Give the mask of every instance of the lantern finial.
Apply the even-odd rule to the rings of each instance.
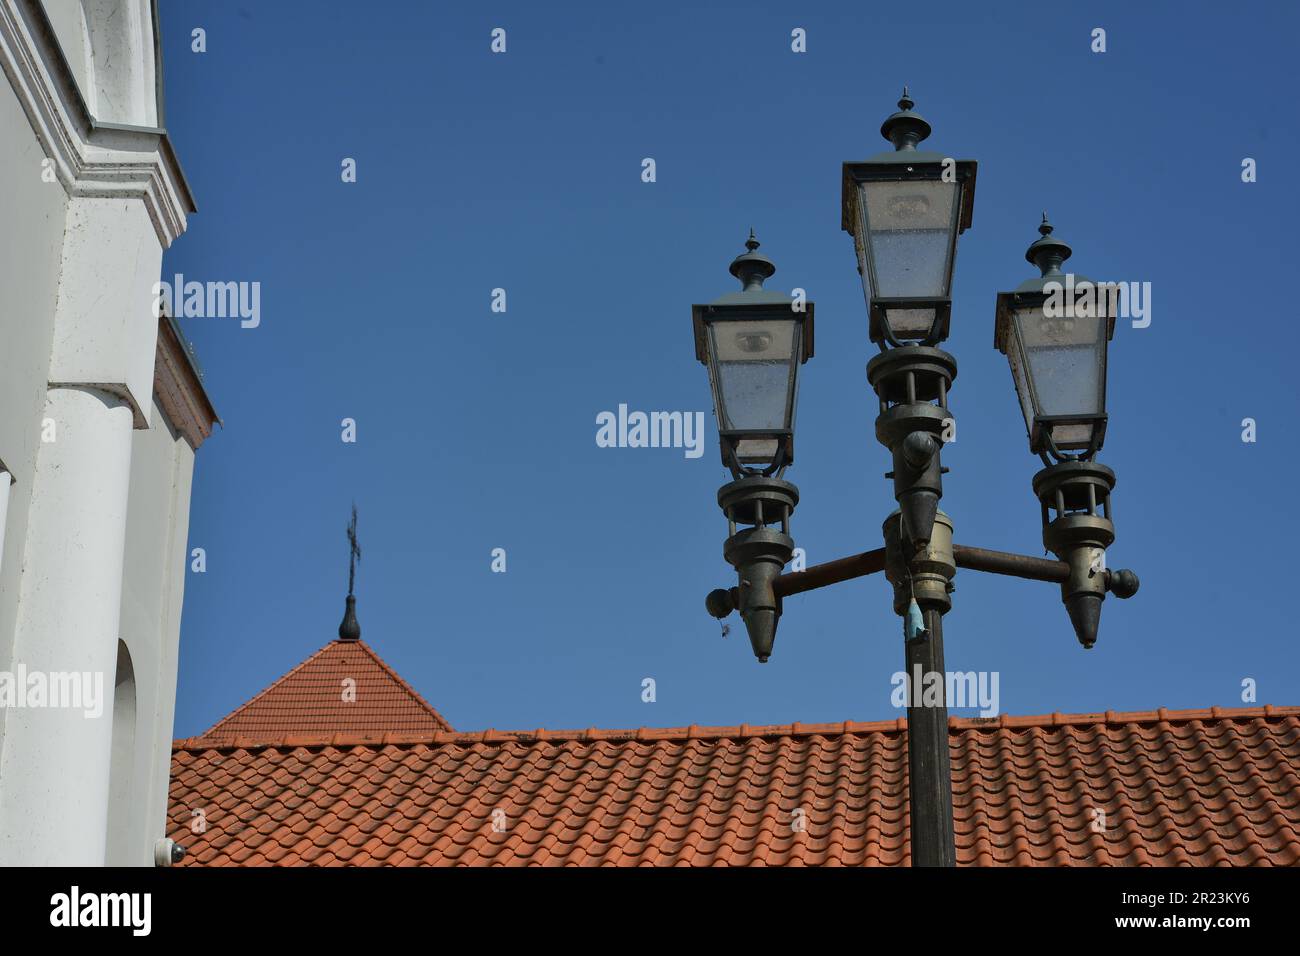
[[[911,97],[907,86],[904,86],[902,95],[898,102],[899,111],[892,114],[882,123],[881,132],[882,136],[893,144],[896,151],[915,150],[917,144],[927,138],[931,131],[931,125],[922,117],[911,110],[915,104]]]
[[[749,237],[745,243],[747,252],[737,257],[729,267],[730,273],[742,282],[744,291],[761,290],[763,282],[776,272],[776,267],[771,260],[757,252],[760,245],[751,226]]]
[[[1060,265],[1072,255],[1072,248],[1063,240],[1053,237],[1054,227],[1048,219],[1048,214],[1044,210],[1042,220],[1037,229],[1041,236],[1026,249],[1026,259],[1040,269],[1042,277],[1053,275],[1061,275]]]

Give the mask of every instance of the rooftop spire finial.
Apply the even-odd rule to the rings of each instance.
[[[352,506],[351,518],[347,528],[347,535],[349,543],[349,585],[344,617],[338,629],[339,641],[360,641],[361,629],[356,617],[354,589],[356,564],[362,556],[357,537],[357,510],[354,502]]]
[[[901,97],[897,104],[901,111],[911,110],[915,103],[911,98],[909,92],[909,87],[905,83]]]
[[[348,594],[352,596],[354,592],[355,570],[356,562],[360,559],[361,555],[356,532],[357,526],[357,509],[354,502],[351,511],[351,518],[347,530],[350,551],[349,582]]]

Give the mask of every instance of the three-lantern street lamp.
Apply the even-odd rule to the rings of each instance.
[[[953,544],[953,523],[938,507],[942,494],[941,446],[956,435],[947,399],[957,372],[956,359],[938,347],[950,334],[951,288],[958,236],[972,223],[977,164],[916,148],[931,132],[906,91],[880,131],[895,149],[864,161],[843,164],[842,227],[852,235],[868,309],[870,338],[881,350],[867,364],[867,378],[879,401],[876,436],[892,455],[891,477],[898,508],[883,521],[884,547],[795,572],[783,573],[795,550],[789,527],[800,492],[781,476],[794,460],[795,416],[800,368],[813,354],[813,303],[762,287],[776,270],[752,234],[730,269],[743,288],[692,310],[696,358],[709,369],[723,463],[734,477],[716,495],[730,526],[723,557],[737,571],[737,587],[711,591],[705,605],[715,618],[739,611],[759,662],[771,656],[784,597],[883,570],[894,589],[894,611],[904,619],[906,674],[944,675],[942,618],[951,607],[952,580],[959,567],[1058,583],[1077,638],[1086,649],[1094,646],[1104,596],[1131,597],[1139,587],[1133,571],[1106,569],[1105,551],[1115,539],[1110,503],[1116,474],[1093,459],[1104,441],[1107,345],[1115,328],[1114,303],[1103,287],[1060,269],[1072,253],[1045,218],[1025,256],[1041,274],[997,298],[994,345],[1007,356],[1032,450],[1046,464],[1031,481],[1041,508],[1044,546],[1059,558],[1053,560]],[[955,865],[946,699],[926,704],[915,685],[908,697],[908,742],[912,864]]]

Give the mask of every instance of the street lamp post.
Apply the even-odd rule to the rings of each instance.
[[[931,125],[911,109],[915,105],[905,87],[898,111],[885,119],[880,132],[895,148],[861,163],[844,163],[842,179],[842,228],[853,236],[871,321],[871,337],[882,351],[867,364],[867,377],[877,396],[876,438],[892,454],[894,494],[900,510],[885,521],[886,574],[893,585],[895,611],[903,617],[908,719],[909,796],[913,863],[922,866],[954,866],[955,860],[942,617],[951,609],[951,580],[956,572],[951,523],[937,508],[942,495],[941,447],[953,424],[947,396],[958,371],[954,357],[935,346],[947,338],[951,315],[951,286],[958,236],[972,224],[977,164],[916,149],[930,135]]]
[[[958,567],[1057,583],[1080,644],[1089,649],[1096,641],[1101,603],[1108,592],[1127,599],[1139,589],[1135,573],[1105,568],[1105,551],[1115,540],[1110,501],[1116,474],[1093,459],[1104,441],[1107,345],[1114,333],[1114,308],[1106,288],[1059,269],[1072,252],[1045,219],[1026,257],[1042,274],[998,296],[994,344],[1008,357],[1031,445],[1047,466],[1032,478],[1042,514],[1044,543],[1058,561],[953,544],[953,523],[938,507],[942,494],[941,447],[956,434],[947,398],[958,369],[954,357],[937,346],[948,337],[951,319],[951,284],[958,237],[972,222],[976,164],[916,149],[931,131],[906,91],[880,130],[895,150],[842,167],[842,226],[853,238],[869,314],[869,337],[881,350],[867,365],[867,378],[877,396],[876,438],[890,451],[896,510],[883,521],[884,547],[782,575],[794,549],[789,524],[800,493],[781,476],[792,461],[799,368],[812,354],[812,304],[761,288],[776,267],[757,251],[754,233],[730,269],[745,288],[692,311],[697,358],[709,368],[723,460],[734,478],[717,493],[730,527],[723,558],[737,570],[737,586],[711,591],[705,607],[717,619],[739,610],[759,662],[770,659],[784,596],[883,571],[894,589],[893,610],[902,617],[908,681],[908,736],[911,863],[918,866],[955,866],[943,627]]]

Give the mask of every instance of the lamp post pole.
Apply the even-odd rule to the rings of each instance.
[[[953,522],[938,507],[943,494],[941,448],[956,435],[947,399],[958,369],[954,357],[937,346],[947,338],[952,314],[951,283],[958,235],[971,225],[977,164],[916,149],[931,130],[906,91],[880,130],[895,150],[843,168],[843,228],[852,234],[868,305],[870,338],[881,350],[867,365],[867,378],[877,397],[876,439],[891,453],[894,497],[899,507],[883,521],[884,548],[835,560],[800,572],[781,574],[795,547],[789,526],[800,492],[780,476],[792,462],[799,366],[812,356],[812,306],[761,286],[776,270],[752,236],[730,269],[745,288],[692,310],[697,357],[710,371],[723,461],[735,479],[717,492],[730,529],[723,556],[737,571],[737,586],[709,593],[705,608],[718,619],[739,611],[759,662],[770,659],[785,597],[883,570],[893,589],[893,608],[903,621],[907,698],[908,783],[912,866],[956,866],[943,625],[958,567],[1057,583],[1079,643],[1094,646],[1104,596],[1131,597],[1140,586],[1133,571],[1105,569],[1105,551],[1115,539],[1110,500],[1116,474],[1093,460],[1105,436],[1106,348],[1114,330],[1113,306],[1098,302],[1096,285],[1059,269],[1072,252],[1045,219],[1025,256],[1042,274],[998,298],[994,345],[1007,355],[1031,446],[1046,465],[1031,482],[1042,514],[1044,545],[1058,561],[953,544]]]
[[[948,727],[947,700],[937,706],[926,706],[913,699],[909,704],[907,718],[912,866],[949,867],[956,865]],[[925,630],[919,638],[905,640],[908,674],[945,674],[943,638],[943,614],[937,607],[923,610]],[[945,681],[940,692],[947,693]]]

